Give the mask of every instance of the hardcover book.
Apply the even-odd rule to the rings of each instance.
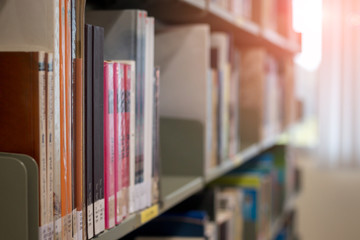
[[[94,230],[95,236],[105,229],[104,188],[104,112],[104,85],[103,81],[104,71],[103,67],[104,63],[104,28],[97,26],[93,26],[93,73],[92,71],[93,77],[93,153],[94,165],[93,169],[94,193]]]
[[[86,196],[86,204],[87,212],[86,210],[87,219],[86,217],[87,234],[88,238],[92,238],[94,235],[94,197],[93,174],[93,166],[94,162],[93,155],[93,93],[93,52],[92,48],[93,44],[93,29],[92,25],[85,24],[85,68],[84,72],[85,76],[85,142],[85,168],[86,176],[85,180]]]

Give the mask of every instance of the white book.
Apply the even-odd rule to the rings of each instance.
[[[152,194],[151,189],[152,163],[153,159],[152,158],[153,154],[152,143],[153,135],[152,137],[153,123],[153,93],[153,86],[154,78],[153,74],[154,68],[154,18],[150,17],[146,17],[146,63],[145,67],[146,71],[145,88],[145,105],[144,128],[144,159],[145,169],[144,167],[145,175],[144,173],[145,179],[143,187],[145,194],[144,205],[141,207],[149,207],[151,204]]]
[[[218,55],[218,60],[219,88],[221,92],[219,95],[219,104],[221,117],[220,120],[220,147],[219,151],[221,159],[221,161],[226,160],[228,156],[229,138],[229,114],[230,92],[230,69],[229,56],[230,40],[228,34],[221,32],[215,32],[211,34],[211,48],[217,49]]]

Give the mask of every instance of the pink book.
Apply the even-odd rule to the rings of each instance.
[[[125,199],[129,199],[128,193],[129,195],[130,175],[129,177],[130,171],[130,116],[131,94],[131,87],[135,86],[131,86],[132,78],[132,73],[135,69],[131,69],[133,65],[128,64],[124,64],[124,81],[122,87],[124,92],[123,97],[124,95],[124,104],[125,108],[123,112],[124,125],[124,131],[122,132],[123,136],[124,156],[122,164],[122,181],[124,192]],[[124,207],[124,213],[123,217],[125,218],[128,213],[128,201],[126,201]]]
[[[124,65],[120,63],[115,62],[113,66],[114,70],[114,114],[115,152],[115,214],[115,224],[121,223],[124,213],[124,196],[122,182],[122,163],[124,156],[123,137],[124,125],[125,121],[122,116],[124,109],[123,95],[124,75]]]
[[[114,84],[113,67],[113,63],[109,62],[104,62],[104,175],[105,213],[105,228],[107,229],[111,228],[115,226],[115,196],[114,185],[115,181],[114,176]]]

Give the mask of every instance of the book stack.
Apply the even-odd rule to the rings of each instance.
[[[147,16],[146,11],[130,10],[107,12],[87,12],[86,21],[93,24],[85,24],[85,3],[81,1],[67,0],[25,3],[20,0],[15,0],[0,9],[0,19],[8,19],[0,23],[0,31],[8,34],[0,35],[0,98],[4,104],[0,104],[0,125],[0,152],[26,154],[35,159],[38,167],[39,191],[39,230],[38,234],[40,239],[89,239],[120,223],[132,213],[151,206],[159,201],[159,79],[160,75],[159,68],[154,68],[154,19]]]

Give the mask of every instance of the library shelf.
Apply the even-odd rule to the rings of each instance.
[[[154,206],[139,212],[130,215],[120,224],[115,227],[100,234],[95,239],[107,240],[120,238],[124,236],[138,228],[148,221],[156,217],[203,189],[205,185],[235,168],[240,166],[263,151],[275,145],[282,135],[280,134],[270,139],[266,139],[260,143],[249,146],[244,149],[232,158],[225,161],[219,166],[209,171],[204,177],[196,176],[174,175],[162,175],[160,181],[160,186],[161,190],[160,194],[160,203],[156,205],[156,210],[153,210],[148,218],[144,220],[141,215],[147,213],[145,212],[151,210]],[[278,223],[278,229],[281,225],[282,221]],[[280,220],[278,219],[275,223],[276,223]]]
[[[199,191],[204,187],[204,183],[201,177],[191,176],[169,176],[163,175],[161,178],[161,192],[160,203],[136,213],[130,215],[121,223],[115,227],[111,229],[105,231],[99,235],[94,238],[95,239],[108,240],[117,239],[122,237],[133,231],[152,219],[156,217],[189,197]]]
[[[247,147],[242,150],[236,155],[232,158],[225,161],[218,166],[214,168],[209,170],[205,175],[205,182],[208,183],[223,175],[233,169],[240,166],[263,151],[270,148],[278,143],[283,134],[279,134],[267,139],[265,139],[261,142]]]

